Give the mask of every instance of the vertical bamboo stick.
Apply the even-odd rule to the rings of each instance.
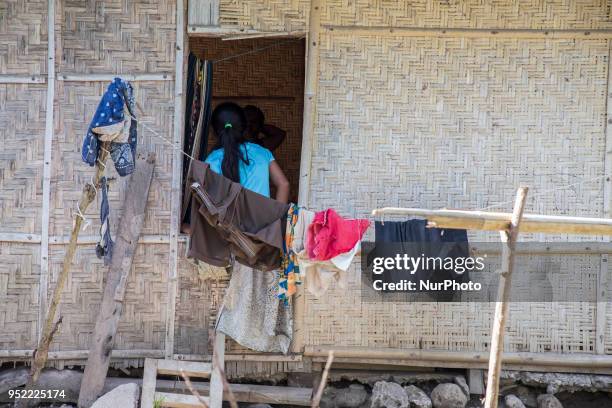
[[[42,334],[39,341],[38,346],[34,353],[30,375],[26,388],[30,388],[36,383],[47,360],[50,346],[55,329],[55,318],[58,306],[61,300],[62,293],[69,274],[73,258],[76,251],[77,242],[83,220],[81,216],[76,215],[73,226],[68,247],[64,256],[63,265],[50,301]],[[101,147],[96,167],[94,182],[95,186],[89,183],[84,186],[81,198],[78,204],[81,213],[84,213],[88,207],[96,199],[96,191],[101,185],[100,181],[104,174],[105,164],[110,146],[110,142],[104,142]]]
[[[524,210],[528,187],[520,187],[517,193],[509,228],[507,231],[499,231],[503,245],[502,261],[499,286],[492,332],[487,384],[485,400],[485,408],[497,408],[503,347],[504,333],[509,311],[509,299],[511,290],[512,274],[514,266],[515,246],[519,231],[519,227]]]
[[[311,165],[312,157],[312,147],[314,140],[314,132],[316,117],[316,99],[319,75],[319,34],[321,27],[321,8],[323,0],[312,0],[309,17],[309,29],[307,38],[304,101],[303,133],[302,140],[299,188],[299,197],[298,201],[301,206],[308,207],[309,202]],[[298,290],[294,297],[294,337],[292,345],[292,352],[301,352],[303,348],[305,296],[303,288],[298,286]]]

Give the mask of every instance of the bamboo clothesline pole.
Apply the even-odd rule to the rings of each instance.
[[[384,215],[406,215],[422,217],[426,218],[432,227],[495,231],[501,231],[509,229],[512,213],[444,209],[438,210],[432,210],[416,208],[407,208],[387,207],[373,210],[371,214],[375,216]],[[555,216],[532,214],[524,214],[521,221],[521,233],[563,233],[587,235],[612,235],[612,219],[564,216]]]
[[[95,200],[97,193],[97,189],[100,187],[110,147],[110,142],[103,142],[101,146],[99,155],[96,164],[96,171],[93,179],[93,183],[88,183],[84,186],[82,194],[78,204],[79,213],[75,215],[75,217],[69,243],[63,261],[62,269],[59,275],[49,304],[42,335],[32,358],[32,365],[29,379],[25,389],[31,388],[36,383],[47,360],[49,352],[49,348],[56,328],[55,318],[58,306],[60,302],[64,287],[68,277],[74,255],[76,251],[78,236],[80,232],[83,219],[82,215],[91,203]]]
[[[428,220],[428,227],[499,231],[503,241],[502,265],[498,297],[493,324],[485,405],[486,408],[496,408],[498,404],[499,381],[502,362],[503,342],[506,321],[508,314],[508,304],[511,287],[511,277],[514,260],[514,249],[520,226],[520,232],[557,233],[564,233],[590,235],[612,235],[612,219],[562,216],[550,216],[534,214],[523,214],[527,192],[527,188],[520,188],[517,192],[513,213],[506,213],[479,211],[453,210],[432,210],[416,208],[401,208],[391,207],[372,210],[372,215],[406,215],[423,217]]]
[[[515,251],[515,247],[524,210],[528,188],[522,186],[517,192],[516,200],[514,206],[509,228],[504,231],[500,231],[500,236],[503,243],[502,263],[500,273],[500,278],[492,332],[491,337],[491,347],[487,378],[487,383],[485,399],[485,408],[497,408],[498,404],[498,400],[500,377],[502,362],[503,342],[505,329],[509,310],[509,302],[511,289],[512,275],[514,267]]]

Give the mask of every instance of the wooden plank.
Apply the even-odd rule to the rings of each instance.
[[[219,26],[219,0],[190,0],[188,6],[188,26]]]
[[[612,38],[612,30],[608,29],[583,30],[579,29],[555,29],[551,30],[547,29],[543,30],[533,29],[480,29],[458,28],[435,28],[413,27],[373,26],[362,26],[356,25],[350,26],[324,25],[322,28],[332,33],[345,34],[350,34],[355,36],[400,37],[398,36],[411,37],[486,38],[536,39],[608,39]]]
[[[265,36],[269,38],[280,37],[302,37],[307,33],[303,31],[287,31],[269,32],[246,28],[217,27],[211,26],[204,26],[188,25],[188,35],[194,37],[207,37],[222,38],[230,36],[233,37],[230,39],[237,39],[239,36],[243,38],[255,38]]]
[[[212,362],[213,370],[210,383],[210,408],[221,408],[223,399],[223,383],[221,370],[224,370],[225,352],[225,334],[219,331],[215,331],[213,351],[213,358]]]
[[[452,362],[463,363],[468,362],[485,363],[489,362],[489,352],[455,351],[431,350],[386,348],[354,347],[307,346],[303,356],[318,357],[320,361],[326,361],[328,349],[334,350],[335,360],[338,361],[342,358],[361,359],[367,359],[421,361],[426,360],[437,362]],[[612,369],[612,355],[603,355],[576,353],[572,354],[550,353],[513,352],[503,353],[503,362],[510,364],[531,364],[544,367],[551,366],[581,367],[602,368]]]
[[[245,353],[235,353],[225,354],[225,361],[246,361],[269,362],[299,362],[303,361],[302,355],[296,354],[291,354],[287,355],[275,353],[266,353],[264,354],[260,353],[249,352]],[[172,359],[187,361],[212,361],[210,354],[205,355],[201,354],[174,354]]]
[[[47,76],[39,75],[16,75],[0,74],[0,84],[44,84],[47,80]],[[54,19],[50,18],[49,20],[51,21]]]
[[[309,30],[307,40],[304,97],[303,131],[302,138],[298,203],[302,207],[310,208],[310,178],[312,163],[312,154],[314,139],[314,132],[316,120],[316,102],[319,74],[319,47],[321,20],[321,0],[312,0],[309,15]],[[295,353],[303,352],[305,327],[304,318],[306,308],[305,301],[306,297],[304,288],[301,284],[293,298],[294,315],[293,336],[290,350]]]
[[[170,81],[174,80],[174,75],[167,73],[155,73],[133,74],[121,74],[117,73],[99,74],[71,74],[59,73],[57,77],[58,81],[75,82],[107,82],[111,81],[116,77],[120,77],[127,81],[137,82],[138,81]]]
[[[183,90],[186,86],[186,77],[183,71],[187,69],[187,59],[188,53],[183,52],[188,45],[184,32],[185,28],[184,21],[186,10],[184,0],[177,0],[176,7],[176,45],[175,68],[174,108],[173,127],[173,142],[171,192],[171,206],[169,240],[168,291],[168,302],[166,308],[165,343],[165,358],[170,360],[174,352],[174,346],[176,303],[176,299],[178,287],[178,240],[180,224],[182,163],[182,139],[184,124],[184,105]]]
[[[19,233],[0,233],[0,242],[4,242],[27,243],[33,243],[37,244],[41,243],[41,235],[37,234]]]
[[[612,61],[609,60],[612,56],[612,42],[608,40],[608,48],[609,48],[607,73],[608,77],[607,85],[606,112],[605,146],[604,163],[604,172],[605,178],[603,188],[603,215],[607,218],[612,218],[612,76],[611,72],[612,68]],[[602,255],[600,259],[600,267],[598,276],[595,331],[595,352],[598,354],[605,354],[605,349],[607,296],[607,288],[609,276],[608,255]],[[605,236],[603,241],[610,242],[610,236]]]
[[[156,384],[157,368],[157,364],[158,360],[147,358],[145,361],[143,375],[143,380],[141,390],[141,408],[153,408],[154,404]]]
[[[188,408],[195,407],[199,408],[203,407],[203,405],[196,396],[187,394],[176,394],[161,392],[155,392],[154,397],[154,401],[159,401],[161,407],[178,408]],[[205,397],[199,397],[208,404],[209,398]]]
[[[502,359],[504,335],[509,313],[509,305],[511,290],[511,286],[515,255],[514,249],[520,229],[522,216],[524,211],[528,189],[527,187],[522,187],[518,189],[509,229],[506,231],[500,231],[501,240],[504,244],[502,256],[502,262],[499,277],[499,285],[491,338],[491,349],[489,362],[488,375],[485,398],[485,408],[497,408],[498,404],[499,387],[501,376]]]
[[[207,363],[172,360],[159,360],[157,363],[157,374],[175,375],[179,375],[179,377],[183,371],[188,377],[205,378],[209,378],[212,370],[212,363]]]
[[[442,228],[454,228],[480,230],[499,231],[508,229],[512,213],[457,210],[432,210],[416,208],[389,208],[374,209],[371,213],[375,216],[384,215],[407,215],[427,218],[431,226]],[[612,219],[583,217],[559,216],[553,216],[534,214],[524,214],[521,223],[521,232],[528,233],[559,233],[589,235],[612,235]]]
[[[111,357],[111,352],[121,316],[125,291],[140,233],[144,223],[146,208],[155,162],[155,154],[150,153],[146,159],[142,157],[137,159],[135,171],[130,177],[128,185],[121,218],[116,236],[116,240],[110,267],[106,277],[106,283],[102,303],[97,318],[79,395],[79,406],[89,407],[99,397],[103,388]]]
[[[47,75],[46,109],[45,112],[45,129],[43,153],[42,203],[40,262],[39,295],[38,297],[39,303],[37,331],[38,335],[37,339],[39,343],[43,335],[43,328],[47,310],[47,306],[49,279],[49,230],[51,175],[52,149],[53,145],[54,123],[53,119],[54,115],[55,75],[55,0],[48,0],[48,22]]]
[[[168,235],[146,234],[148,235],[141,235],[138,239],[139,244],[169,244],[169,239]],[[77,243],[77,245],[89,245],[98,243],[100,238],[97,236],[89,235],[91,236],[79,236]],[[69,237],[63,236],[51,236],[49,240],[50,245],[66,245],[69,241]]]
[[[127,350],[111,350],[111,359],[121,360],[124,359],[163,358],[164,354],[163,350],[152,350],[131,349]],[[82,360],[87,359],[90,350],[71,350],[69,351],[50,351],[48,354],[48,360]],[[34,350],[0,350],[0,359],[28,359],[32,357]]]
[[[258,404],[276,404],[306,406],[310,406],[312,393],[312,388],[277,386],[257,385],[249,384],[230,384],[233,393],[237,401]],[[162,380],[157,380],[157,390],[171,392],[178,390],[186,391],[187,389],[184,383],[174,381]],[[192,381],[193,388],[202,395],[208,395],[210,392],[210,383],[204,382]],[[228,401],[227,393],[223,393],[223,397],[224,401]]]
[[[484,370],[474,369],[468,369],[468,377],[467,381],[469,386],[470,394],[475,395],[482,395],[485,393],[484,376]]]

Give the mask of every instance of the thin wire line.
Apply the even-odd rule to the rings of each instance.
[[[606,175],[601,175],[590,179],[582,180],[578,182],[561,186],[554,188],[540,191],[527,197],[530,199],[535,198],[544,194],[556,191],[568,189],[570,187],[581,185],[607,177]],[[509,200],[507,201],[495,203],[491,205],[477,209],[477,211],[490,209],[513,203],[515,200]]]
[[[276,43],[245,52],[232,55],[212,61],[214,63],[218,63],[222,62],[247,55],[263,51],[267,49],[282,45],[282,44],[286,43],[300,40],[306,37],[303,35],[298,37],[276,42]]]
[[[179,151],[184,155],[195,161],[196,159],[188,153],[183,150],[175,145],[171,140],[167,139],[155,131],[155,130],[144,123],[139,121],[138,119],[133,116],[128,112],[125,112],[126,115],[137,122],[137,126],[139,125],[148,130],[154,135],[158,137],[160,139],[164,141],[174,149]]]

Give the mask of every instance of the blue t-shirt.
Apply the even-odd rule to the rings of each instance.
[[[241,160],[239,162],[240,184],[248,189],[270,198],[269,165],[274,158],[271,151],[255,143],[245,142],[241,147],[244,157],[249,161],[248,165]],[[223,174],[221,168],[224,155],[224,150],[220,148],[211,152],[205,160],[210,166],[211,170],[219,174]]]

